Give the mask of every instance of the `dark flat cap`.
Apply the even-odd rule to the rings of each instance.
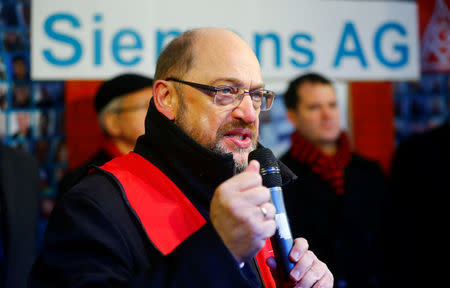
[[[123,96],[145,88],[152,87],[153,85],[153,79],[141,75],[135,74],[122,74],[111,79],[106,81],[101,85],[96,94],[94,102],[95,108],[98,114],[108,103],[117,97]]]

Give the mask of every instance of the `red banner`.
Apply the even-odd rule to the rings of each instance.
[[[417,0],[419,15],[419,28],[421,39],[421,66],[423,72],[450,72],[450,34],[449,30],[450,24],[450,14],[449,10],[450,4],[450,0],[436,0],[432,1],[428,0]]]

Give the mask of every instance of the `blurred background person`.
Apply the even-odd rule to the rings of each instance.
[[[12,60],[12,79],[15,80],[24,80],[29,79],[29,76],[27,64],[25,59],[24,56],[20,55],[15,55]]]
[[[38,126],[39,126],[39,133],[41,137],[45,137],[49,136],[50,122],[50,118],[49,113],[44,111],[42,114],[40,114]]]
[[[13,90],[13,107],[22,108],[29,107],[31,102],[30,95],[30,90],[28,86],[24,85],[14,85]]]
[[[37,233],[39,184],[38,163],[32,156],[27,153],[13,149],[3,144],[0,144],[0,287],[9,288],[25,288],[28,275],[37,253]]]
[[[31,137],[30,118],[29,114],[26,112],[18,112],[16,115],[18,130],[13,136],[13,139],[23,140],[24,139],[28,139]]]
[[[20,34],[17,32],[12,31],[8,31],[7,33],[6,31],[3,37],[3,42],[5,50],[9,52],[10,51],[24,50],[25,46],[22,39],[21,38]]]
[[[153,93],[153,79],[137,74],[124,74],[115,77],[103,83],[98,90],[94,99],[94,103],[100,125],[105,135],[104,140],[99,151],[89,160],[84,164],[70,172],[67,173],[60,182],[60,194],[72,187],[75,184],[86,174],[91,164],[100,166],[118,156],[124,155],[133,150],[137,138],[145,132],[144,122],[149,103]]]
[[[35,151],[37,158],[41,164],[45,163],[49,160],[50,144],[48,140],[44,139],[40,139],[36,141],[35,150]]]
[[[393,159],[391,171],[392,196],[393,200],[392,225],[393,240],[391,246],[397,258],[393,262],[393,276],[394,285],[405,287],[441,287],[446,275],[450,269],[450,235],[444,231],[448,229],[450,222],[450,129],[450,118],[447,121],[435,128],[422,134],[415,135],[403,141],[396,150]],[[420,269],[417,263],[429,263]],[[420,253],[423,248],[433,253]],[[425,277],[425,275],[433,275],[433,277]],[[450,111],[450,101],[448,105]]]
[[[291,137],[291,147],[280,159],[300,178],[283,189],[288,216],[294,238],[300,235],[308,239],[311,248],[329,267],[335,277],[335,287],[359,288],[370,287],[383,287],[384,272],[382,255],[383,245],[383,211],[388,188],[384,173],[378,164],[353,153],[348,137],[340,127],[340,115],[335,91],[330,80],[319,74],[310,73],[299,77],[291,82],[284,96],[288,120],[296,127]],[[308,203],[298,209],[302,202]]]
[[[41,108],[50,107],[54,104],[52,100],[53,100],[50,94],[46,85],[42,85],[40,91],[40,98],[37,100],[36,105],[36,106]]]

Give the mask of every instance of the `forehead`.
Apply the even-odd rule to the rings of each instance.
[[[188,71],[187,75],[188,79],[194,80],[205,83],[212,83],[217,81],[232,82],[241,86],[249,87],[262,86],[262,77],[259,63],[255,55],[249,46],[240,38],[230,32],[226,31],[212,34],[210,33],[204,35],[200,35],[193,48],[194,60],[192,68]]]
[[[297,96],[300,103],[304,102],[319,101],[336,100],[336,95],[333,86],[328,84],[316,83],[307,82],[297,87]]]

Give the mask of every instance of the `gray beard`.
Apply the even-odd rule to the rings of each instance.
[[[248,166],[248,162],[242,161],[244,162],[238,162],[235,160],[234,162],[236,174],[238,174],[244,171]],[[217,142],[213,148],[210,148],[210,150],[219,154],[224,155],[229,153],[231,152],[228,152],[221,146],[219,142]],[[252,144],[251,149],[249,152],[247,149],[240,149],[236,151],[239,153],[241,153],[250,152],[256,149],[255,145]]]
[[[185,124],[185,112],[187,108],[182,95],[180,92],[179,97],[179,101],[180,105],[175,118],[174,123],[195,141],[199,144],[198,139],[200,139],[204,136],[200,132],[193,129]],[[226,151],[224,147],[220,145],[220,140],[223,135],[217,135],[216,142],[206,146],[202,145],[204,147],[212,151],[221,155],[229,154],[230,152]],[[243,172],[247,168],[248,164],[247,161],[242,161],[238,162],[234,160],[236,174]],[[252,143],[252,145],[249,152],[247,149],[239,149],[235,152],[241,153],[250,152],[256,149],[256,143]]]

